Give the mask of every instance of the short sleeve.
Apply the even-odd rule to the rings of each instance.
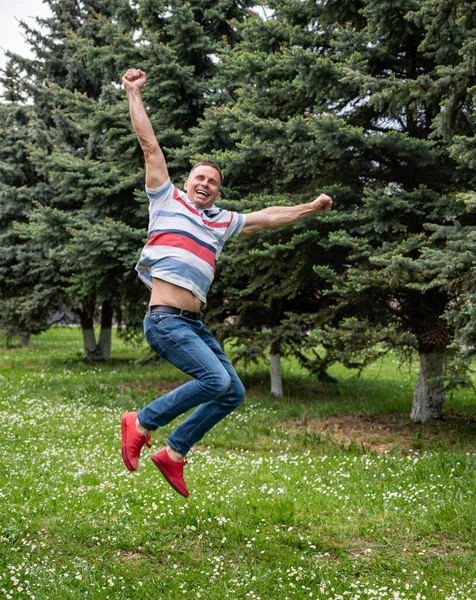
[[[173,186],[169,177],[161,186],[155,189],[148,188],[146,185],[145,189],[148,197],[151,203],[167,199],[169,197],[173,196]]]
[[[245,215],[240,214],[235,212],[228,212],[229,218],[229,223],[223,240],[227,240],[240,234],[245,224]]]

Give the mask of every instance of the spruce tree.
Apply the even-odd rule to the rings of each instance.
[[[278,204],[299,204],[313,199],[322,191],[338,199],[340,211],[356,199],[356,194],[342,179],[345,156],[326,161],[325,137],[317,133],[312,109],[322,110],[327,98],[312,95],[313,82],[306,81],[311,77],[337,81],[336,69],[326,58],[329,48],[328,33],[317,31],[310,25],[324,11],[314,3],[273,4],[267,18],[257,14],[240,29],[243,39],[235,48],[229,48],[222,54],[217,81],[216,105],[207,111],[206,118],[194,132],[189,145],[197,158],[211,153],[225,169],[224,195],[234,209],[246,212]],[[244,239],[230,246],[219,267],[219,276],[210,299],[220,336],[238,339],[239,345],[236,355],[246,360],[269,352],[271,364],[278,364],[280,354],[294,354],[307,367],[324,380],[330,380],[325,370],[336,358],[336,354],[313,351],[312,359],[304,347],[310,342],[309,333],[327,304],[323,291],[326,284],[314,268],[331,260],[338,264],[344,253],[326,254],[328,232],[341,224],[340,215],[329,213],[297,223],[292,227],[266,232]],[[233,327],[221,325],[224,316],[232,317]],[[323,125],[332,139],[331,120]],[[280,384],[272,380],[271,389],[280,389]],[[329,152],[333,151],[331,138]]]
[[[462,58],[460,52],[474,35],[474,24],[460,16],[457,3],[422,2],[379,10],[380,4],[368,2],[364,11],[367,21],[362,33],[358,66],[345,67],[345,80],[356,82],[363,102],[385,128],[382,135],[366,138],[364,148],[373,154],[371,166],[381,175],[380,186],[373,182],[364,193],[359,225],[353,231],[335,235],[335,242],[349,248],[353,265],[340,280],[344,286],[337,288],[357,315],[371,304],[375,324],[392,322],[403,332],[411,334],[411,344],[419,354],[420,372],[414,394],[411,415],[415,421],[422,422],[442,417],[445,398],[445,376],[449,375],[450,351],[455,333],[452,323],[446,318],[447,312],[458,306],[463,288],[457,276],[444,282],[440,275],[441,264],[431,260],[435,249],[441,248],[443,237],[432,232],[446,228],[450,220],[456,219],[463,223],[469,216],[458,195],[473,185],[474,179],[463,176],[457,155],[448,148],[457,135],[468,133],[467,104],[471,99],[467,89],[455,90],[453,82],[458,81]],[[388,36],[382,41],[381,34],[390,27],[395,36]],[[475,81],[467,71],[465,85],[474,85]]]
[[[463,288],[437,277],[437,268],[429,269],[430,251],[438,248],[438,228],[447,226],[452,216],[468,223],[469,216],[457,194],[472,188],[474,183],[456,149],[471,143],[474,75],[473,63],[474,9],[464,4],[431,0],[397,1],[367,0],[354,3],[280,1],[268,2],[271,12],[246,23],[242,42],[224,56],[220,76],[222,96],[195,134],[195,152],[211,152],[224,162],[230,198],[247,195],[246,210],[278,202],[295,203],[324,190],[335,198],[334,211],[321,220],[300,222],[294,229],[266,233],[238,244],[228,261],[243,289],[235,294],[244,308],[249,298],[258,335],[269,319],[276,317],[284,331],[309,332],[308,341],[327,346],[327,356],[353,361],[354,352],[365,350],[365,362],[378,353],[378,341],[396,348],[416,350],[420,359],[420,374],[413,399],[412,418],[422,422],[441,417],[445,396],[444,380],[455,330],[447,315],[459,304]],[[314,314],[298,314],[299,296],[304,293],[314,301]],[[280,305],[289,309],[279,314]]]
[[[28,239],[22,244],[13,224],[24,222],[34,200],[46,199],[47,187],[44,181],[38,178],[29,161],[29,149],[33,143],[39,146],[48,146],[48,138],[35,116],[32,107],[11,103],[0,105],[0,125],[2,144],[0,152],[0,328],[10,337],[19,335],[24,343],[28,343],[30,335],[44,329],[51,314],[61,308],[58,304],[54,288],[57,274],[53,271],[46,275],[45,285],[38,286],[34,285],[43,251],[33,240]]]
[[[447,142],[450,154],[457,166],[455,177],[468,191],[454,194],[446,223],[430,223],[427,228],[432,242],[422,253],[421,260],[425,270],[433,275],[432,286],[448,290],[452,300],[446,308],[445,315],[449,328],[454,334],[450,350],[454,358],[452,375],[456,384],[469,384],[468,367],[473,357],[476,344],[476,322],[475,318],[476,282],[475,274],[476,242],[476,196],[474,191],[476,184],[474,137],[476,133],[476,95],[475,91],[476,75],[474,68],[476,57],[474,38],[476,30],[476,8],[471,3],[445,2],[439,0],[424,7],[418,14],[418,18],[425,23],[427,31],[424,46],[428,51],[437,52],[441,58],[439,67],[441,96],[443,109],[435,120],[434,130],[436,135]]]
[[[50,140],[50,145],[30,144],[28,162],[37,179],[45,182],[47,189],[37,208],[31,208],[28,224],[23,224],[19,229],[26,244],[33,240],[43,248],[38,258],[42,267],[36,270],[32,285],[32,292],[52,284],[50,273],[56,273],[55,286],[56,298],[80,316],[82,326],[85,358],[104,359],[110,354],[110,333],[113,313],[112,309],[118,295],[112,288],[98,292],[93,283],[82,295],[75,294],[71,282],[77,272],[77,263],[65,260],[65,246],[71,237],[71,222],[81,229],[90,227],[95,220],[106,218],[100,208],[94,206],[94,183],[96,183],[96,197],[101,195],[98,183],[90,180],[95,167],[87,162],[97,158],[98,134],[91,134],[86,123],[95,114],[104,112],[104,107],[111,99],[110,93],[112,70],[115,66],[114,47],[117,38],[128,33],[130,42],[135,22],[125,19],[118,3],[99,2],[94,6],[61,0],[49,2],[53,17],[41,21],[44,28],[41,32],[24,25],[35,58],[29,60],[15,55],[10,58],[5,75],[5,99],[33,103],[35,118],[40,121]],[[109,165],[103,169],[101,185],[108,191],[101,198],[103,207],[111,197],[112,170]],[[96,344],[94,337],[93,320],[97,306],[101,306],[101,344]],[[117,202],[116,211],[131,203],[122,196],[122,201]],[[52,214],[46,207],[52,208],[55,214],[52,224],[46,217]],[[84,286],[92,281],[89,275],[84,278]],[[101,140],[107,138],[103,130]]]
[[[146,288],[138,283],[133,268],[145,238],[147,209],[144,185],[143,157],[131,127],[127,104],[120,84],[122,75],[130,65],[138,66],[148,73],[149,83],[143,94],[158,137],[168,157],[172,176],[183,175],[188,167],[174,162],[173,154],[203,111],[208,93],[207,82],[214,69],[214,53],[225,37],[232,44],[235,34],[228,21],[233,18],[244,18],[247,14],[246,2],[144,2],[134,9],[126,2],[72,3],[68,0],[48,0],[54,17],[42,21],[43,33],[24,26],[36,57],[32,61],[13,55],[5,73],[6,99],[19,102],[32,101],[36,116],[43,121],[52,141],[49,147],[33,146],[28,159],[39,179],[44,179],[48,186],[47,201],[31,211],[28,223],[18,228],[24,240],[34,239],[48,248],[48,256],[44,257],[45,270],[58,268],[61,286],[57,291],[81,318],[85,356],[104,359],[110,354],[110,332],[113,314],[118,318],[127,317],[129,323],[138,324],[143,314],[147,298]],[[94,337],[93,320],[99,305],[101,309],[101,332],[98,345]]]

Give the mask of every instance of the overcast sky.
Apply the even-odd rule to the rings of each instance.
[[[4,67],[6,62],[5,55],[5,50],[10,50],[18,53],[24,56],[31,56],[27,45],[23,39],[17,19],[22,19],[33,25],[34,21],[31,17],[41,16],[44,17],[50,14],[49,7],[40,0],[2,0],[0,3],[0,68]]]

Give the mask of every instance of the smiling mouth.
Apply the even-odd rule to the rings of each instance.
[[[206,192],[202,190],[200,190],[196,192],[196,195],[199,195],[203,197],[208,198],[209,194]]]

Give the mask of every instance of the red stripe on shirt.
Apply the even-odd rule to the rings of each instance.
[[[218,228],[229,227],[233,220],[234,215],[232,213],[232,216],[230,220],[226,222],[214,222],[206,220],[203,220],[203,223],[208,226],[214,228]]]
[[[211,266],[215,270],[215,253],[189,238],[175,233],[159,232],[151,235],[147,243],[147,246],[165,246],[179,248],[186,250],[202,260]]]
[[[179,191],[178,189],[174,187],[174,196],[173,194],[174,200],[175,200],[179,202],[191,212],[196,215],[200,217],[200,213],[196,210],[187,204],[179,195]]]

